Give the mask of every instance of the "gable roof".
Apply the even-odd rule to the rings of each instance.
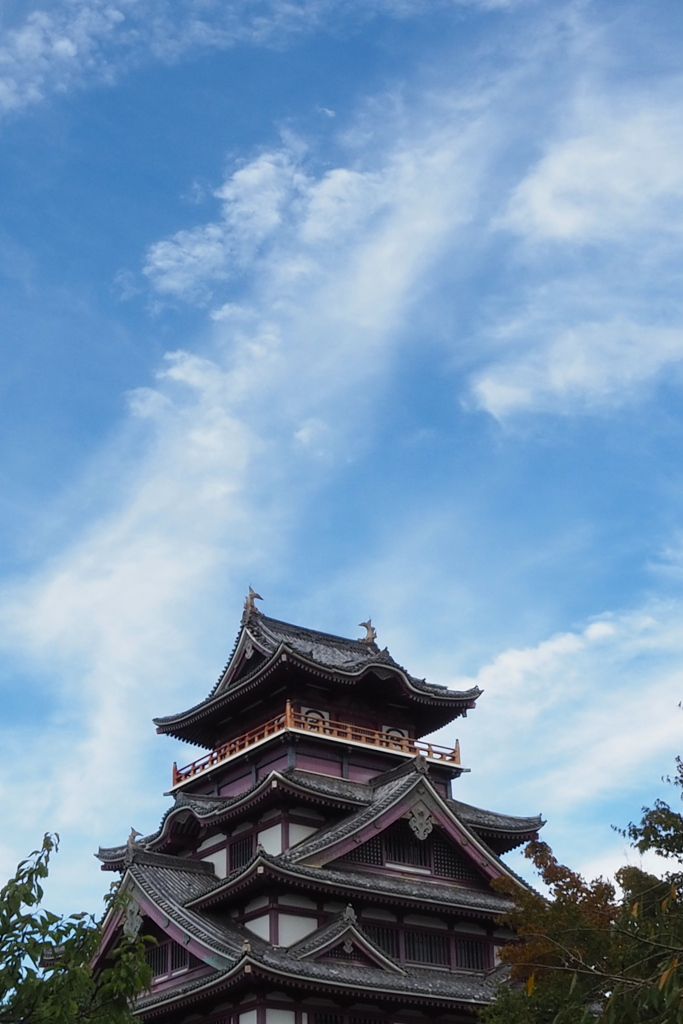
[[[415,816],[417,808],[430,819],[429,830],[436,823],[458,849],[460,855],[470,862],[477,871],[491,878],[503,876],[516,877],[511,871],[475,832],[459,818],[446,800],[442,798],[430,781],[425,760],[420,756],[371,781],[376,798],[370,804],[356,811],[338,823],[317,832],[281,855],[281,860],[316,867],[325,866],[343,856],[406,815]]]
[[[273,771],[242,794],[221,797],[175,792],[173,805],[166,811],[156,832],[140,839],[135,844],[135,851],[161,851],[168,844],[174,827],[180,822],[192,820],[199,829],[226,822],[269,800],[279,800],[282,792],[288,792],[302,802],[319,806],[322,798],[326,806],[344,810],[378,807],[378,798],[385,801],[392,795],[382,787],[390,779],[413,778],[415,762],[409,762],[379,776],[370,783],[362,783],[295,769]],[[495,848],[496,854],[505,853],[533,837],[544,824],[542,816],[516,817],[475,807],[466,803],[446,798],[444,802],[460,821]],[[101,849],[94,855],[102,862],[103,870],[123,870],[126,864],[127,844]]]
[[[149,917],[168,935],[211,968],[211,972],[171,987],[144,994],[136,1001],[135,1014],[143,1019],[152,1019],[170,1005],[176,1010],[199,1005],[206,996],[211,1001],[219,993],[243,990],[258,977],[309,993],[346,994],[364,992],[388,1006],[407,1003],[419,1006],[477,1007],[488,1003],[494,994],[497,971],[460,970],[452,973],[417,965],[399,965],[374,943],[349,909],[291,948],[273,947],[226,916],[203,912],[197,905],[201,896],[219,884],[200,863],[136,852],[121,881],[143,915]],[[366,964],[324,957],[346,939],[363,953]],[[121,927],[122,912],[110,926]],[[167,866],[170,859],[177,862],[174,867]]]
[[[466,916],[489,917],[505,913],[512,909],[512,901],[508,898],[487,888],[475,889],[419,875],[409,878],[362,870],[361,866],[339,868],[334,866],[312,867],[283,861],[283,857],[259,852],[248,865],[233,872],[205,893],[190,901],[189,905],[203,909],[208,909],[230,901],[238,894],[257,893],[272,885],[273,881],[304,892],[318,892],[327,896],[349,899],[360,896],[370,897],[380,905],[403,907],[407,902],[417,909],[433,910],[445,906]]]
[[[333,635],[273,619],[254,609],[243,621],[229,661],[207,697],[183,712],[153,719],[158,731],[203,746],[212,746],[215,741],[209,724],[216,715],[224,719],[237,710],[244,696],[265,684],[266,679],[287,660],[304,671],[309,670],[341,683],[354,684],[371,673],[392,681],[409,703],[419,705],[429,721],[420,734],[428,732],[473,708],[482,691],[476,686],[465,691],[454,691],[445,686],[431,684],[410,674],[385,649],[379,649],[376,644]]]
[[[245,952],[235,964],[211,976],[141,997],[136,1001],[135,1014],[145,1019],[152,1019],[170,1005],[178,1012],[200,1004],[204,997],[214,1002],[218,994],[228,993],[246,984],[250,986],[259,978],[279,987],[294,986],[308,995],[317,994],[335,997],[366,994],[386,1006],[402,1006],[406,1004],[421,1008],[425,1006],[469,1010],[485,1006],[493,1000],[502,973],[500,969],[483,973],[463,969],[456,972],[410,966],[398,973],[383,968],[297,957],[287,950],[271,947],[259,947]]]
[[[358,949],[377,967],[400,974],[405,974],[405,970],[392,958],[372,941],[357,923],[356,913],[349,904],[344,911],[309,936],[289,948],[289,954],[299,959],[315,959],[330,952],[345,942]]]

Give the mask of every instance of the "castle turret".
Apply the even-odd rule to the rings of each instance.
[[[536,835],[543,822],[485,811],[454,799],[450,786],[463,771],[458,744],[447,748],[430,742],[428,734],[473,709],[479,689],[457,692],[413,677],[379,646],[370,620],[363,639],[347,639],[274,620],[257,611],[251,590],[232,655],[208,697],[187,711],[155,720],[157,730],[205,748],[207,752],[181,768],[173,766],[172,803],[155,834],[98,852],[104,870],[119,870],[132,899],[126,921],[113,916],[107,925],[104,953],[130,921],[158,939],[148,952],[154,975],[153,990],[139,999],[135,1012],[143,1019],[168,1024],[189,1020],[216,1024],[414,1024],[422,1020],[467,1021],[493,997],[498,948],[512,937],[498,922],[509,901],[491,888],[491,880],[507,875],[523,886],[500,856]]]

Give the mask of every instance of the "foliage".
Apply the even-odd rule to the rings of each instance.
[[[629,865],[616,873],[620,894],[611,883],[600,878],[589,883],[578,874],[558,863],[546,843],[532,842],[525,851],[551,892],[548,899],[531,890],[522,890],[508,879],[496,886],[511,896],[516,906],[506,919],[520,938],[503,949],[501,958],[509,965],[512,987],[502,987],[495,1003],[480,1015],[485,1024],[643,1024],[683,1024],[683,872],[668,872],[661,879]],[[640,823],[631,823],[623,833],[640,852],[650,851],[683,862],[683,817],[660,800],[651,808],[644,808]],[[673,784],[683,787],[683,769],[679,759]]]
[[[46,834],[41,847],[20,863],[15,874],[0,891],[0,1024],[125,1024],[130,1021],[129,1002],[134,995],[149,985],[151,977],[145,962],[143,938],[124,938],[103,967],[94,972],[92,962],[100,947],[101,931],[92,917],[82,912],[62,918],[41,907],[44,880],[47,876],[50,857],[57,850],[59,837]],[[111,894],[107,901],[110,910],[123,906],[123,897]]]

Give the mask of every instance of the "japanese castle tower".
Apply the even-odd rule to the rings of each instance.
[[[125,914],[105,921],[104,956],[121,930],[152,934],[158,941],[147,953],[154,976],[151,991],[138,998],[135,1012],[142,1021],[176,1024],[448,1024],[473,1021],[477,1009],[492,1000],[497,978],[497,949],[512,937],[497,920],[509,903],[489,883],[505,874],[524,886],[499,857],[535,836],[543,821],[538,817],[515,817],[476,808],[453,798],[451,785],[463,773],[458,745],[448,749],[423,738],[474,708],[479,688],[458,692],[414,678],[376,644],[376,633],[369,622],[363,640],[346,639],[271,619],[257,610],[250,590],[236,644],[228,664],[208,697],[185,712],[154,720],[158,730],[209,751],[185,767],[173,767],[172,802],[155,834],[98,852],[104,870],[119,871],[131,899]]]

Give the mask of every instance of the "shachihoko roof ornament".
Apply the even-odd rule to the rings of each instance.
[[[264,600],[259,593],[258,593],[249,585],[248,593],[245,599],[244,604],[242,620],[242,624],[250,618],[252,614],[261,614],[259,609],[255,604],[255,600]]]
[[[369,617],[368,620],[359,624],[362,627],[366,629],[366,635],[359,640],[364,643],[376,645],[377,635],[376,629],[372,625],[372,621]]]

